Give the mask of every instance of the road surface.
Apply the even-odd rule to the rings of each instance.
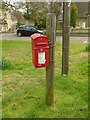
[[[27,40],[25,41],[30,40],[30,37],[25,36],[27,37],[19,37],[14,33],[12,34],[0,34],[0,40]],[[88,41],[88,36],[86,37],[70,37],[70,41],[73,42],[81,42]],[[62,36],[56,36],[56,41],[61,41],[62,40]]]

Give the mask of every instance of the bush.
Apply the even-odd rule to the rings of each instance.
[[[70,25],[73,26],[74,29],[76,26],[76,22],[77,18],[78,10],[77,6],[75,4],[71,6],[71,11],[70,9],[71,14],[70,18],[71,16],[70,21]]]
[[[86,51],[90,52],[90,44],[89,42],[86,46]]]
[[[90,43],[86,41],[84,42],[85,46],[85,51],[86,51],[90,52]]]
[[[34,22],[34,26],[37,26],[39,28],[37,29],[46,28],[46,16],[42,15],[44,14],[39,14],[37,18]]]
[[[4,70],[9,69],[13,68],[12,67],[12,66],[11,62],[6,59],[2,59],[1,61],[0,59],[0,69]]]
[[[16,29],[21,25],[25,25],[19,22],[17,22]]]

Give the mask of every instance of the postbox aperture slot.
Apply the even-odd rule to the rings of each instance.
[[[37,43],[37,46],[47,45],[47,43]]]

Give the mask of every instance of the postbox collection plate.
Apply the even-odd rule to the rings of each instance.
[[[38,52],[38,64],[45,64],[46,60],[46,57],[44,56],[46,56],[45,53],[46,52]]]

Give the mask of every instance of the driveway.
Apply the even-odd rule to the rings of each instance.
[[[12,34],[0,34],[0,40],[24,40],[25,41],[30,40],[30,37],[25,36],[27,37],[19,37],[14,33]],[[70,37],[70,41],[73,42],[81,42],[88,41],[88,34],[87,37],[77,37],[73,36],[75,37]],[[62,36],[56,36],[56,41],[61,41],[62,40]]]

